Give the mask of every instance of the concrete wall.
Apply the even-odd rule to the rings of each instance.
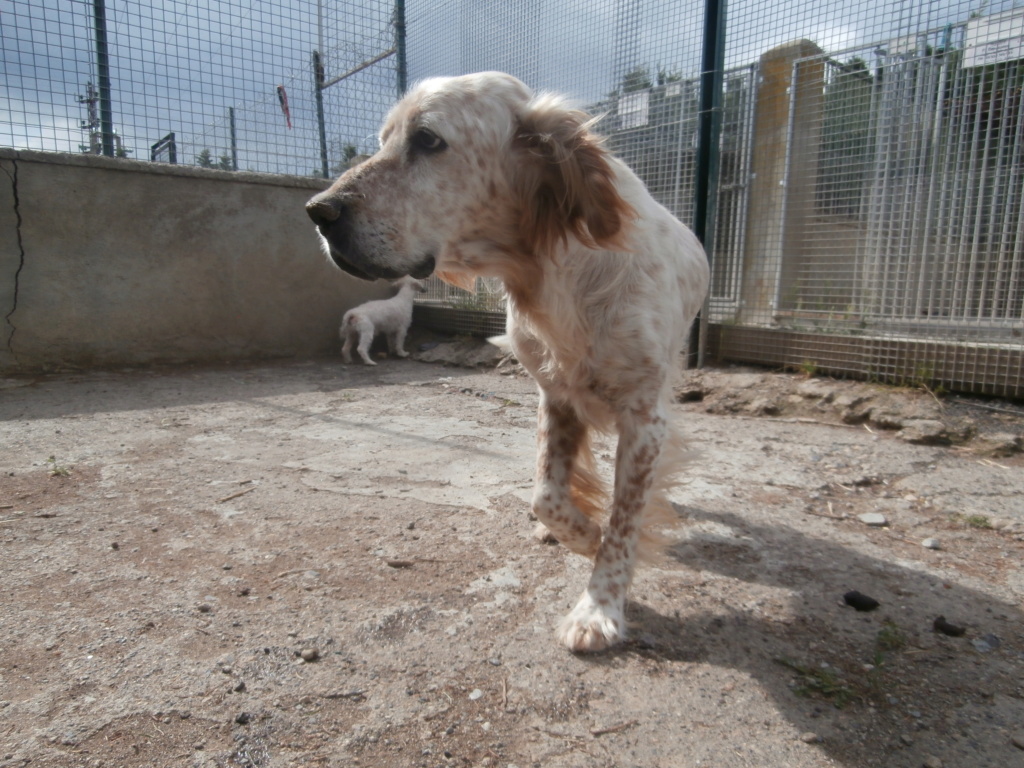
[[[0,373],[173,362],[316,355],[338,351],[337,327],[346,308],[390,293],[386,283],[368,284],[347,276],[326,261],[302,205],[327,182],[311,178],[217,171],[91,156],[0,150]]]

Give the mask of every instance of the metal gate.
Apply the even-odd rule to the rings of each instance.
[[[961,23],[878,46],[866,56],[862,50],[825,57],[820,139],[813,220],[807,224],[800,281],[794,296],[784,304],[791,322],[828,315],[833,323],[931,336],[1007,338],[1020,329],[1024,300],[1024,219],[1020,216],[1024,161],[1024,61],[982,61],[964,44],[969,25]],[[827,250],[846,247],[852,257],[852,271],[828,268]],[[794,66],[794,92],[805,86],[799,80],[822,70],[807,66],[813,59],[803,59]]]

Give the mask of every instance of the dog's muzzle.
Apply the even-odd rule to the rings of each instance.
[[[431,255],[427,255],[408,271],[398,270],[390,266],[379,265],[361,255],[352,238],[354,229],[351,209],[344,200],[330,189],[315,196],[306,203],[306,211],[329,247],[329,254],[332,260],[340,269],[360,279],[371,280],[380,278],[395,280],[408,274],[417,279],[424,279],[433,273],[436,259]]]

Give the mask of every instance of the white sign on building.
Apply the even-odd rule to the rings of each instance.
[[[1024,58],[1024,7],[992,15],[973,19],[968,22],[966,40],[966,49],[963,67],[979,67]]]
[[[624,94],[619,98],[618,113],[620,117],[620,129],[628,129],[646,126],[649,120],[649,90],[644,90]]]

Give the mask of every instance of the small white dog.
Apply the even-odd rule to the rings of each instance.
[[[386,333],[390,353],[401,358],[409,356],[404,350],[405,337],[412,320],[414,294],[427,292],[424,283],[407,275],[392,283],[399,289],[397,294],[390,299],[370,301],[354,308],[345,313],[340,329],[340,336],[343,341],[342,354],[345,363],[352,363],[351,352],[353,345],[357,343],[356,350],[366,365],[377,365],[368,354],[376,332]]]

